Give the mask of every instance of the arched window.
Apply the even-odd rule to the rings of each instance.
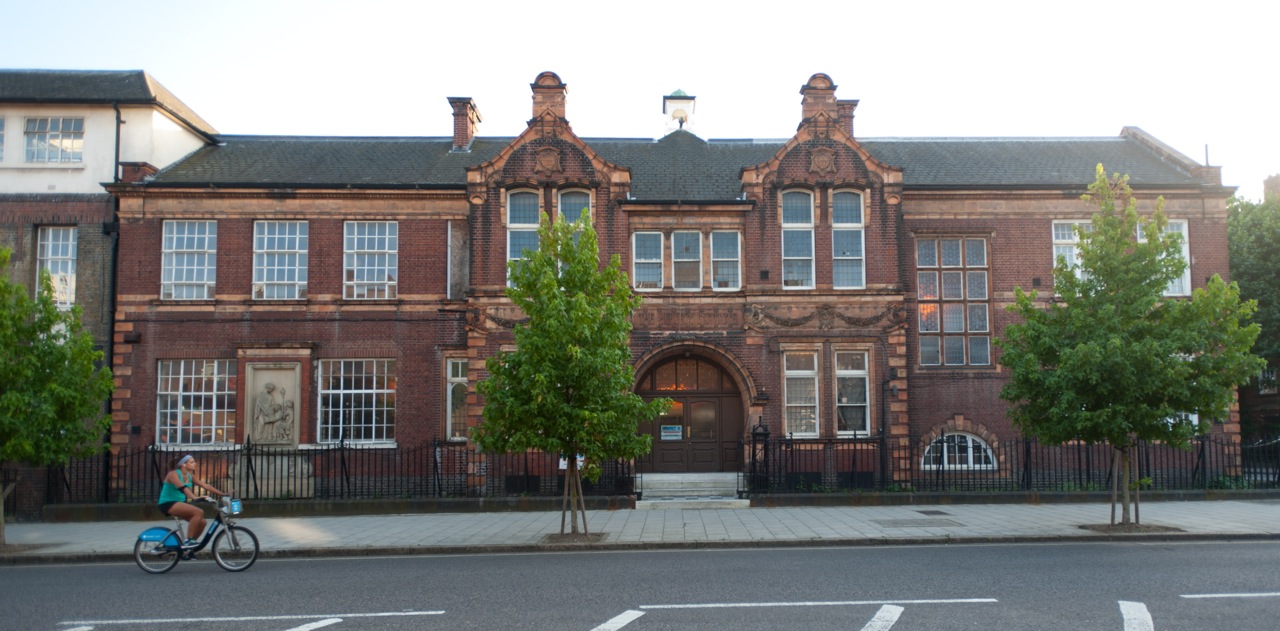
[[[858,289],[865,288],[864,225],[862,197],[860,193],[848,191],[839,191],[833,194],[832,203],[833,275],[833,286],[838,289]]]
[[[559,210],[566,223],[572,223],[577,221],[584,215],[590,218],[590,195],[582,191],[566,191],[560,193]]]
[[[925,451],[921,466],[923,470],[952,469],[983,470],[995,468],[995,458],[989,446],[978,437],[958,432],[957,434],[945,434],[935,439]]]
[[[783,289],[811,289],[815,288],[814,269],[814,240],[813,195],[806,191],[787,191],[782,194],[782,233]]]
[[[507,223],[507,261],[518,261],[526,259],[526,252],[533,252],[538,250],[538,235],[539,209],[538,194],[527,191],[515,191],[508,194]]]

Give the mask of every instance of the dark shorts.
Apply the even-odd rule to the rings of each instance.
[[[165,502],[159,504],[158,507],[164,515],[170,515],[170,509],[177,504],[182,502]]]

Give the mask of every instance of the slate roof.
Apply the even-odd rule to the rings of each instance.
[[[147,73],[141,70],[113,71],[0,69],[0,103],[123,104],[156,106],[167,111],[198,132],[211,139],[219,132]]]
[[[220,136],[221,145],[207,147],[161,172],[150,181],[151,186],[426,188],[465,188],[466,168],[494,158],[513,138],[477,138],[469,152],[451,152],[452,137],[382,138],[267,136]],[[1181,163],[1165,159],[1133,138],[1122,136],[1095,138],[972,138],[862,139],[858,141],[880,162],[904,169],[904,189],[1082,188],[1093,180],[1095,167],[1101,161],[1108,170],[1128,173],[1135,188],[1203,186]],[[769,160],[784,146],[785,141],[703,140],[685,131],[677,131],[659,140],[613,139],[582,139],[608,161],[631,169],[632,195],[636,200],[706,202],[735,200],[741,196],[740,170]]]

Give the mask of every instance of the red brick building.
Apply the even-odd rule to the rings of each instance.
[[[119,386],[113,404],[113,444],[189,447],[248,442],[308,446],[342,440],[374,447],[466,439],[466,428],[479,422],[483,402],[475,394],[487,356],[512,343],[510,327],[519,316],[505,297],[506,263],[535,242],[539,214],[592,217],[604,258],[617,253],[645,302],[634,315],[633,347],[637,393],[676,399],[669,415],[640,429],[654,436],[654,452],[639,464],[641,471],[733,471],[742,468],[742,441],[757,424],[798,441],[887,436],[889,444],[927,446],[945,431],[947,449],[981,449],[1014,436],[997,395],[1004,378],[992,340],[1001,335],[1015,287],[1051,291],[1054,257],[1073,255],[1072,223],[1088,221],[1093,208],[1079,200],[1097,165],[1128,174],[1146,209],[1163,194],[1173,229],[1183,231],[1190,268],[1169,295],[1187,295],[1214,274],[1227,275],[1226,201],[1234,189],[1222,186],[1218,168],[1202,166],[1134,127],[1108,138],[866,139],[854,135],[855,100],[838,100],[832,79],[817,73],[803,86],[797,134],[783,141],[707,141],[684,129],[694,100],[679,92],[663,100],[682,127],[659,139],[581,139],[568,122],[566,84],[549,71],[535,78],[529,127],[515,139],[479,136],[480,111],[470,98],[452,98],[455,131],[451,138],[339,138],[228,136],[143,181],[108,186],[119,199],[120,238],[114,361]]]

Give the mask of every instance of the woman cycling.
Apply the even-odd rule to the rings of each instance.
[[[200,498],[194,494],[193,487],[198,486],[207,491],[220,496],[226,494],[196,477],[195,473],[196,461],[192,455],[188,454],[179,458],[175,458],[170,467],[171,471],[165,476],[158,502],[160,511],[166,515],[180,518],[188,522],[188,537],[183,546],[193,546],[198,543],[197,539],[203,531],[206,523],[204,511],[188,502],[193,502]]]

